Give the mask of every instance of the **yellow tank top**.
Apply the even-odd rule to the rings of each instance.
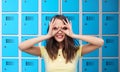
[[[58,54],[58,56],[56,60],[52,61],[48,55],[48,54],[45,48],[44,47],[40,47],[41,55],[41,56],[44,60],[46,65],[45,64],[46,68],[46,72],[76,72],[76,68],[77,64],[78,61],[81,56],[82,46],[80,46],[78,51],[77,52],[75,59],[71,62],[73,63],[67,62],[69,63],[65,63],[66,61],[63,56],[62,53],[62,49],[59,49]],[[59,55],[60,55],[60,56],[59,57]]]

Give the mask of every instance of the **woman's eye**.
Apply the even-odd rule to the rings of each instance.
[[[61,29],[66,30],[67,30],[67,27],[64,27]]]
[[[58,30],[58,28],[56,27],[54,27],[53,30]]]

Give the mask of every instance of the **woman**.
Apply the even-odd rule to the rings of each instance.
[[[76,67],[77,63],[78,60],[80,56],[90,52],[96,49],[101,47],[104,43],[103,39],[91,36],[79,35],[74,34],[72,31],[71,25],[67,18],[65,16],[61,15],[58,15],[54,16],[49,25],[48,34],[44,36],[40,36],[36,38],[30,39],[23,42],[19,45],[19,47],[22,51],[35,55],[39,56],[44,58],[46,65],[46,71],[49,72],[75,72]],[[47,40],[47,43],[45,47],[39,47],[33,45],[42,41],[44,40]],[[76,40],[73,39],[85,40],[84,41],[88,42],[90,43],[82,46],[81,46],[78,44]]]

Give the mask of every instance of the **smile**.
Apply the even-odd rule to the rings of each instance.
[[[63,35],[57,35],[56,37],[60,39],[63,38]]]

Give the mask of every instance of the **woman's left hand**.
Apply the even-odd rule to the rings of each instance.
[[[73,38],[73,34],[74,35],[72,31],[71,22],[70,23],[67,19],[67,22],[63,20],[63,21],[65,24],[66,25],[62,26],[62,30],[67,36],[68,34],[68,36]]]

